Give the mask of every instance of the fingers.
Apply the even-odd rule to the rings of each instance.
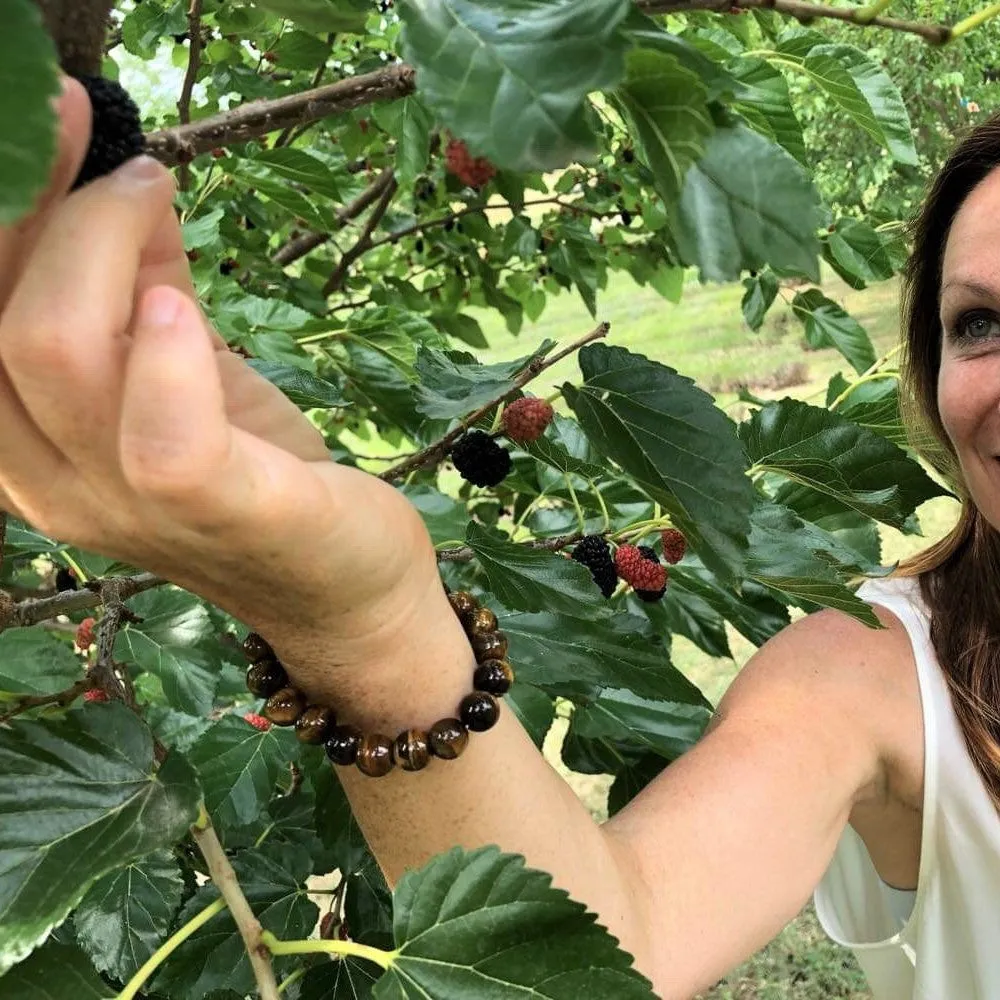
[[[62,77],[63,90],[56,102],[56,111],[59,118],[56,159],[48,187],[32,213],[17,225],[8,229],[0,229],[0,310],[7,300],[16,282],[23,264],[27,260],[53,206],[65,196],[79,172],[90,140],[91,126],[91,108],[84,88],[80,83],[67,76]]]
[[[74,464],[105,475],[113,471],[106,463],[114,461],[122,382],[137,280],[145,255],[161,262],[166,252],[157,239],[164,239],[162,221],[169,209],[174,187],[168,171],[148,157],[140,157],[77,192],[52,210],[46,227],[0,321],[0,357],[9,379],[0,399],[0,468],[6,469],[25,463],[25,453],[15,443],[18,438],[37,438],[38,431]]]

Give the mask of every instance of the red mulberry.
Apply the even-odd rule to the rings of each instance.
[[[529,443],[539,439],[554,417],[553,407],[546,400],[530,397],[522,397],[506,406],[502,415],[502,424],[504,432],[509,439],[518,443]]]
[[[666,568],[657,562],[653,562],[646,558],[635,545],[623,544],[618,547],[615,554],[615,565],[619,576],[637,591],[658,591],[665,586],[667,576]]]

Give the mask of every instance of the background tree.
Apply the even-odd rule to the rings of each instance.
[[[119,5],[42,2],[48,33],[30,0],[7,0],[0,60],[0,224],[27,212],[52,159],[56,64],[128,77],[141,101],[149,150],[178,171],[186,248],[206,313],[235,351],[306,411],[325,435],[332,459],[366,468],[398,486],[425,517],[448,586],[473,592],[498,614],[519,678],[507,701],[539,745],[559,713],[570,721],[561,756],[571,770],[614,775],[608,807],[613,814],[701,736],[713,706],[670,661],[671,636],[682,634],[713,655],[727,654],[726,622],[758,645],[789,621],[789,608],[835,607],[875,625],[848,582],[883,572],[877,524],[917,533],[916,507],[944,491],[906,450],[891,357],[878,358],[865,329],[819,289],[821,259],[855,287],[891,279],[906,256],[899,219],[952,129],[923,111],[913,127],[904,97],[865,40],[877,30],[890,68],[925,60],[921,73],[955,73],[948,59],[993,8],[946,27],[930,4],[902,20],[873,7],[825,7],[797,1],[430,0],[372,5],[365,0],[147,0]],[[515,996],[555,971],[537,950],[563,937],[564,984],[622,998],[650,996],[648,985],[589,914],[516,858],[490,849],[441,855],[389,893],[321,750],[264,721],[244,690],[243,626],[220,609],[146,572],[73,547],[9,519],[0,580],[0,803],[18,803],[0,826],[0,972],[5,997],[179,998],[475,997],[480,986],[466,933],[443,932],[424,901],[463,869],[486,881],[505,871],[512,902],[488,941],[520,941],[519,958],[495,963],[490,996]],[[706,282],[743,281],[745,322],[756,330],[784,284],[810,344],[836,346],[845,360],[822,405],[758,401],[738,426],[682,373],[606,340],[599,299],[615,270],[677,303],[690,271]],[[571,344],[540,341],[530,327],[560,294],[579,295],[595,319]],[[518,360],[481,365],[475,353],[489,344],[470,308],[495,310],[526,345]],[[580,371],[550,396],[553,418],[532,393],[542,372],[573,354]],[[851,127],[864,174],[853,188],[825,129]],[[343,875],[323,918],[305,893],[307,878],[337,870]],[[546,899],[563,917],[545,932],[515,899]],[[363,457],[350,443],[376,438],[397,450],[391,462]],[[427,981],[425,949],[452,966],[450,985]],[[502,474],[476,475],[487,440]],[[148,82],[170,77],[179,78],[170,104]],[[467,927],[484,934],[470,893]],[[605,545],[615,550],[615,571],[597,563]]]

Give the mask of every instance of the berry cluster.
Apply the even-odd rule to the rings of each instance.
[[[496,175],[496,169],[487,158],[479,157],[473,157],[462,140],[454,138],[449,141],[446,151],[446,160],[447,170],[468,186],[478,189],[483,187]]]
[[[81,75],[76,77],[88,93],[92,109],[92,134],[85,158],[73,186],[74,190],[113,171],[127,160],[144,152],[146,147],[139,110],[125,89],[117,82],[94,76]]]
[[[538,439],[552,421],[554,414],[551,404],[544,400],[531,397],[522,397],[506,406],[502,415],[502,428],[508,439],[518,443],[529,443]]]
[[[652,602],[661,600],[665,594],[669,573],[653,548],[644,545],[620,544],[612,556],[611,547],[602,535],[585,536],[572,551],[572,558],[587,567],[605,598],[612,597],[619,578],[632,587],[635,594],[641,601]],[[661,536],[664,548],[664,559],[673,565],[683,557],[686,545],[684,535],[676,529],[666,529]]]

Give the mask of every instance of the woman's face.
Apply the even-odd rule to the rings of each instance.
[[[955,217],[945,250],[941,291],[941,361],[937,389],[940,417],[957,455],[972,500],[992,526],[1000,529],[1000,169],[995,170],[970,194]]]

